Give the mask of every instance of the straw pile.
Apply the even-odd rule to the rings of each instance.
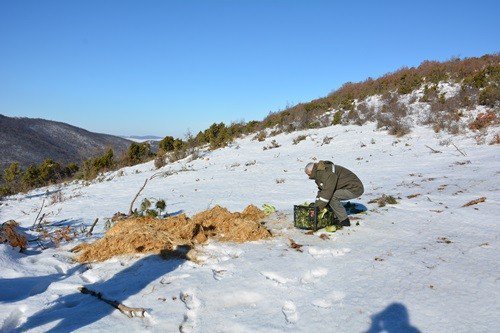
[[[236,242],[242,242],[253,241],[270,237],[271,233],[260,223],[265,216],[264,212],[251,204],[242,212],[231,213],[225,208],[218,206],[206,211],[197,214],[190,218],[183,214],[165,219],[159,219],[146,217],[136,218],[130,218],[118,221],[112,228],[107,231],[104,237],[91,244],[81,244],[72,251],[80,253],[75,260],[81,262],[103,261],[118,255],[142,253],[160,253],[172,251],[179,245],[191,246],[204,243],[211,238],[221,241]]]

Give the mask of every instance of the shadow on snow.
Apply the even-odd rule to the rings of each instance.
[[[25,331],[31,329],[53,322],[59,322],[53,327],[45,332],[74,331],[98,321],[107,316],[117,309],[94,297],[75,291],[75,293],[63,296],[58,299],[48,307],[30,316],[24,324],[17,328],[18,331]],[[107,280],[85,285],[89,289],[102,293],[104,297],[111,300],[115,300],[121,303],[125,301],[130,297],[138,293],[153,281],[166,274],[176,269],[184,260],[179,259],[169,260],[165,260],[157,255],[150,255],[136,261],[134,264],[117,273],[111,278]],[[140,307],[140,304],[127,304],[125,305]],[[57,281],[58,277],[54,276],[52,282]],[[43,281],[49,281],[49,277],[44,277]],[[45,282],[41,284],[45,287]]]
[[[418,333],[422,332],[415,327],[410,324],[410,320],[408,310],[403,304],[399,303],[393,303],[388,306],[382,311],[370,317],[372,321],[370,328],[364,333],[378,333],[382,332],[391,333]]]

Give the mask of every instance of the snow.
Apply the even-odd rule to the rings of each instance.
[[[437,134],[426,128],[414,127],[412,133],[402,138],[392,137],[370,125],[359,126],[338,126],[280,135],[260,142],[243,137],[228,148],[203,153],[203,158],[189,162],[185,159],[155,171],[152,162],[109,173],[93,182],[75,182],[60,187],[54,186],[7,198],[0,207],[0,221],[14,219],[27,229],[32,225],[44,198],[46,219],[55,226],[89,227],[97,216],[100,220],[90,240],[97,239],[104,233],[104,219],[119,211],[127,212],[132,198],[147,178],[158,172],[163,173],[149,182],[136,204],[144,198],[165,198],[169,213],[185,212],[190,215],[218,204],[239,211],[249,204],[271,203],[279,210],[267,223],[275,235],[273,239],[244,244],[210,243],[199,248],[200,264],[178,260],[166,261],[155,255],[118,257],[102,263],[80,265],[73,263],[70,249],[88,238],[80,236],[74,241],[44,250],[34,247],[22,254],[6,245],[0,245],[0,332],[63,332],[69,331],[90,332],[126,331],[175,332],[378,332],[411,331],[411,326],[423,332],[496,332],[500,326],[498,277],[500,272],[498,240],[499,167],[498,146],[478,145],[472,137]],[[365,183],[365,194],[353,202],[365,205],[369,211],[357,215],[359,224],[329,235],[330,239],[318,238],[324,231],[309,235],[293,227],[292,205],[315,198],[316,187],[303,173],[304,164],[315,159],[327,159],[353,170]],[[148,313],[146,318],[128,318],[110,306],[77,290],[82,284],[130,307],[144,307]],[[398,196],[398,204],[381,208],[367,202],[383,194]],[[462,207],[466,202],[485,196],[487,201],[474,206]],[[262,150],[273,138],[282,146],[276,149]],[[51,203],[54,191],[62,191],[63,201]],[[440,146],[448,139],[468,155],[463,157],[452,145]],[[309,137],[293,146],[293,138],[303,133]],[[290,239],[303,246],[300,252],[289,247]],[[334,137],[330,144],[322,145],[324,136]],[[443,152],[433,154],[426,145]],[[276,178],[286,182],[278,184]]]

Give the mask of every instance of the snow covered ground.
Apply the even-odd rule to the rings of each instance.
[[[499,161],[498,146],[478,145],[472,138],[438,135],[428,129],[416,127],[410,135],[398,139],[370,126],[334,126],[321,129],[279,135],[262,142],[244,138],[227,148],[207,153],[200,159],[191,162],[181,161],[155,171],[152,162],[111,173],[91,184],[75,183],[60,188],[50,187],[49,192],[61,190],[63,200],[52,204],[49,193],[43,212],[53,228],[69,225],[79,228],[90,225],[97,216],[101,219],[92,238],[99,238],[104,231],[103,219],[119,211],[127,212],[131,200],[146,178],[159,171],[164,173],[150,182],[137,202],[145,198],[165,198],[169,213],[184,212],[190,215],[217,204],[239,211],[249,203],[275,205],[279,212],[267,221],[276,236],[272,240],[243,244],[211,243],[199,248],[204,264],[175,260],[166,261],[154,255],[122,257],[90,265],[74,264],[69,250],[81,241],[90,241],[84,237],[43,251],[34,246],[24,255],[6,245],[0,245],[0,331],[64,332],[68,331],[95,332],[120,331],[185,332],[418,332],[498,332],[500,325],[499,282]],[[321,239],[322,230],[311,236],[293,228],[292,205],[315,199],[316,186],[302,171],[305,164],[316,159],[326,159],[349,168],[359,175],[365,185],[365,194],[354,202],[366,205],[368,212],[357,215],[359,224],[330,235],[330,239]],[[0,207],[0,221],[15,219],[25,228],[31,227],[48,189],[40,189],[31,193],[9,197]],[[82,285],[101,292],[105,297],[148,310],[147,318],[128,318],[110,306],[76,289]],[[367,202],[383,194],[399,197],[398,204],[381,208]],[[461,205],[480,197],[486,197],[486,202],[467,207]],[[280,144],[279,148],[263,150],[273,138]],[[301,253],[290,247],[290,238],[303,246]],[[306,133],[307,139],[293,146],[292,139]],[[463,156],[452,144],[442,145],[449,138],[468,156]],[[322,144],[325,137],[332,137],[330,144]],[[434,154],[426,145],[442,152]]]

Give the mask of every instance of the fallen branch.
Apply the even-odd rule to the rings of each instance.
[[[97,298],[102,301],[112,306],[117,309],[128,317],[130,318],[137,317],[145,317],[146,310],[142,308],[134,308],[128,307],[122,304],[117,301],[109,300],[103,297],[101,293],[89,289],[81,285],[78,289],[81,293],[90,295]]]
[[[38,216],[39,217],[42,210],[44,206],[45,201],[45,197],[42,202],[42,205],[35,219],[34,223],[32,227],[32,229],[34,228],[38,220]]]
[[[432,148],[427,145],[424,146],[428,148],[433,152],[431,153],[443,153],[440,151],[436,150]]]
[[[96,218],[88,232],[86,234],[87,237],[92,235],[92,233],[99,219],[100,218]]]
[[[467,156],[467,154],[462,151],[452,142],[452,144],[456,149],[456,150],[464,156]]]
[[[486,201],[486,197],[482,197],[477,199],[476,199],[469,202],[463,205],[462,207],[466,207],[478,204],[479,203],[481,203]]]

